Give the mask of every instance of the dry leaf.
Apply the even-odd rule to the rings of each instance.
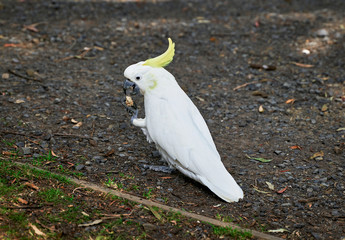
[[[211,37],[210,40],[210,42],[216,42],[217,39],[215,37]]]
[[[90,215],[83,211],[81,213],[85,216],[89,217]]]
[[[9,73],[3,73],[2,75],[2,79],[8,79],[9,77]]]
[[[116,150],[113,149],[109,150],[106,154],[105,152],[104,157],[107,157],[115,153],[115,151]]]
[[[280,194],[286,191],[288,187],[287,185],[286,187],[277,191],[278,194]]]
[[[26,200],[19,197],[16,199],[21,203],[27,205],[28,204],[28,200],[27,202]]]
[[[345,127],[341,127],[343,128],[339,128],[335,131],[345,131]]]
[[[162,179],[171,179],[173,177],[167,176],[165,177],[159,177]]]
[[[266,181],[266,185],[267,184],[269,189],[272,190],[274,190],[274,185],[271,183]]]
[[[78,122],[78,121],[72,118],[71,121],[72,123],[77,124]]]
[[[18,99],[14,102],[17,104],[24,103],[26,101],[22,99]]]
[[[302,147],[301,147],[297,145],[293,145],[295,146],[290,146],[290,149],[297,149],[302,150]]]
[[[321,152],[318,152],[314,154],[309,158],[312,159],[319,157],[323,157],[324,156],[324,152],[323,151],[319,151]]]
[[[162,217],[153,207],[149,206],[148,207],[153,214],[159,221],[163,221]]]
[[[265,112],[264,111],[264,109],[262,105],[260,105],[258,111],[261,113]]]
[[[29,25],[25,26],[24,25],[24,29],[34,32],[39,32],[39,30],[35,27],[40,23],[36,23],[34,24]]]
[[[289,99],[284,103],[289,104],[291,103],[292,105],[294,103],[296,99]]]
[[[268,230],[268,232],[275,233],[279,233],[288,232],[288,230],[286,229],[280,228],[282,229]]]
[[[86,227],[96,225],[104,221],[101,219],[97,219],[99,220],[95,220],[92,222],[83,224],[79,224],[78,227]]]
[[[260,190],[255,186],[253,186],[254,190],[258,192],[268,194],[269,192],[264,191]]]
[[[51,151],[51,155],[55,157],[60,157],[54,153],[52,149]]]
[[[10,156],[14,156],[18,154],[14,152],[2,151],[2,154],[5,155]]]
[[[81,122],[79,122],[72,127],[78,127],[78,128],[82,126],[83,123]]]
[[[324,112],[328,110],[328,108],[327,104],[324,104],[321,109],[322,112]]]
[[[5,44],[2,46],[7,47],[22,47],[22,44],[6,43],[8,44]]]
[[[293,64],[300,67],[307,68],[311,68],[315,66],[310,64],[305,64],[296,62],[292,62],[292,64]]]
[[[26,182],[25,181],[24,185],[29,187],[35,190],[38,190],[40,188],[38,187],[32,183]]]
[[[40,230],[34,225],[30,223],[28,224],[30,228],[31,227],[34,231],[36,235],[37,233],[37,235],[46,237],[46,234]]]

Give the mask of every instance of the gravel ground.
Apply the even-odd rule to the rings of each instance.
[[[341,239],[345,237],[344,182],[345,153],[345,2],[340,0],[290,1],[209,1],[205,0],[185,1],[18,1],[0,0],[0,114],[0,130],[2,155],[9,149],[5,142],[14,142],[23,158],[17,160],[31,163],[38,157],[51,151],[59,157],[42,165],[53,172],[61,170],[92,182],[102,184],[111,179],[118,181],[125,190],[137,195],[151,194],[151,199],[176,207],[207,216],[230,219],[242,226],[262,231],[277,230],[276,236],[291,239]],[[238,203],[225,203],[206,188],[176,172],[170,174],[148,170],[144,165],[162,165],[159,154],[147,141],[141,130],[130,125],[130,117],[121,103],[123,96],[122,86],[124,69],[129,65],[165,52],[168,36],[176,43],[176,54],[174,60],[167,68],[198,107],[207,122],[225,166],[244,190],[245,198]],[[261,162],[259,158],[270,159],[270,162]],[[135,99],[140,104],[142,100],[139,96]],[[144,115],[142,107],[139,114]]]

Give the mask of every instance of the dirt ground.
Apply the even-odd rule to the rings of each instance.
[[[13,141],[24,157],[18,160],[30,163],[38,156],[52,152],[59,157],[39,166],[56,173],[65,168],[65,173],[99,184],[115,180],[118,187],[139,196],[150,194],[151,199],[168,205],[215,218],[225,217],[242,226],[261,231],[276,230],[271,234],[289,239],[343,239],[345,235],[345,179],[345,1],[336,0],[214,1],[201,0],[187,1],[88,1],[0,0],[0,145],[3,154],[9,149],[5,142]],[[129,65],[158,55],[166,50],[168,36],[177,44],[174,60],[166,69],[171,72],[202,113],[208,125],[225,166],[243,189],[245,196],[239,203],[225,203],[206,188],[177,172],[169,174],[146,169],[144,165],[162,165],[159,155],[152,144],[147,143],[142,131],[130,125],[130,116],[122,105],[123,93],[123,71]],[[140,108],[140,115],[144,117],[144,109]],[[262,158],[272,160],[268,162],[261,162]]]

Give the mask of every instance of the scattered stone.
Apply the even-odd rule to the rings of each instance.
[[[159,151],[152,151],[152,157],[157,158],[161,157],[161,153],[160,155]]]
[[[329,35],[328,31],[325,29],[319,29],[316,33],[317,36],[321,38],[325,37]]]
[[[80,164],[76,166],[75,165],[75,170],[79,171],[83,169],[84,167],[85,169],[85,165],[81,164]]]
[[[31,153],[31,148],[27,147],[22,147],[21,150],[22,150],[22,154],[25,155],[30,155]]]
[[[60,98],[55,98],[53,102],[54,104],[58,104],[63,100]]]
[[[88,166],[92,164],[92,162],[88,160],[85,162],[85,165],[89,165]]]
[[[106,162],[105,158],[102,156],[95,156],[92,158],[92,162],[93,161],[99,164],[102,163]]]
[[[40,144],[41,147],[44,148],[48,148],[49,146],[49,145],[46,141],[42,141]]]
[[[153,231],[157,229],[157,226],[149,223],[146,223],[142,224],[142,225],[145,231]]]

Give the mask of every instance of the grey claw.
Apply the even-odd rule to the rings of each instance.
[[[176,169],[172,168],[171,168],[167,166],[164,166],[152,165],[143,164],[139,166],[143,167],[142,168],[151,170],[160,172],[169,173],[169,174],[173,172]]]
[[[131,118],[131,124],[133,124],[134,119],[137,119],[138,117],[138,109],[135,109],[133,112],[133,116]]]

